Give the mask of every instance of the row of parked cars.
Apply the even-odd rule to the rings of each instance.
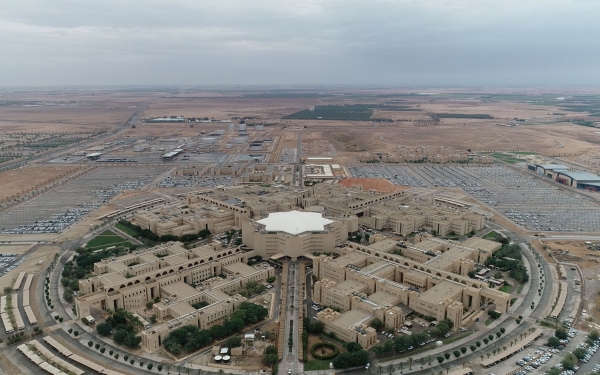
[[[530,372],[544,364],[552,357],[553,353],[551,353],[549,349],[548,352],[545,347],[540,347],[538,351],[537,349],[533,354],[529,354],[522,359],[516,362],[518,366],[522,366],[524,371]]]

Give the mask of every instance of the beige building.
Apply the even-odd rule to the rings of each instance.
[[[274,212],[266,218],[259,220],[247,220],[242,223],[242,240],[245,245],[255,250],[257,254],[263,257],[282,256],[287,256],[293,259],[317,252],[327,252],[346,241],[349,233],[348,224],[352,219],[331,220],[322,217],[320,213],[304,211]],[[357,226],[357,218],[354,216],[355,226]]]
[[[251,281],[263,281],[275,275],[274,268],[260,264],[254,267],[247,266],[248,259],[256,254],[252,251],[243,252],[240,248],[224,248],[218,243],[187,250],[178,242],[171,242],[143,251],[136,252],[116,258],[106,259],[94,264],[94,276],[79,281],[79,295],[75,300],[77,315],[83,317],[90,315],[93,308],[104,310],[126,309],[131,311],[144,310],[147,302],[158,300],[153,306],[153,313],[162,324],[142,332],[142,347],[150,352],[158,349],[171,330],[183,324],[193,324],[203,329],[224,321],[245,298],[235,293]],[[203,301],[209,305],[197,310],[192,305]]]
[[[479,238],[473,238],[460,244],[433,238],[418,238],[415,244],[398,243],[390,240],[382,241],[374,246],[366,246],[350,243],[343,248],[336,249],[341,256],[335,258],[323,255],[313,258],[313,273],[318,280],[313,287],[313,299],[325,306],[336,308],[343,312],[364,309],[369,306],[374,309],[371,318],[378,316],[390,328],[397,327],[403,320],[401,309],[393,314],[398,319],[386,319],[387,315],[377,316],[377,311],[384,312],[401,304],[421,314],[432,317],[437,320],[450,319],[457,328],[470,323],[464,318],[470,314],[464,312],[480,310],[482,308],[492,308],[502,313],[506,313],[510,305],[510,295],[488,287],[487,283],[470,278],[467,274],[474,269],[475,264],[484,262],[501,244]]]

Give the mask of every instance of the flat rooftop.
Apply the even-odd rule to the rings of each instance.
[[[359,293],[367,289],[366,285],[360,282],[353,280],[346,280],[344,281],[339,283],[335,285],[332,289],[339,293],[344,294],[355,292]]]
[[[357,252],[353,252],[346,255],[337,258],[330,262],[329,263],[330,266],[335,266],[343,268],[347,266],[348,264],[352,264],[363,261],[368,258],[368,256],[364,254]]]
[[[427,262],[427,266],[432,267],[437,269],[449,271],[452,265],[455,260],[465,259],[469,259],[473,251],[457,247],[451,247],[449,250]]]
[[[461,293],[465,286],[457,284],[447,281],[442,281],[441,283],[421,294],[420,298],[425,301],[432,303],[437,303],[447,298],[452,298]]]
[[[236,262],[225,266],[222,266],[222,269],[236,275],[245,276],[258,271],[258,270],[246,264],[240,262]]]
[[[183,282],[177,282],[162,286],[161,289],[169,295],[174,297],[176,296],[178,300],[184,299],[201,293],[199,291],[187,284]]]
[[[482,250],[492,252],[500,248],[501,248],[502,244],[498,242],[485,239],[478,237],[472,237],[467,240],[461,243],[461,246],[467,247],[471,248],[475,250]]]
[[[386,240],[379,241],[372,244],[368,245],[368,247],[376,251],[384,252],[388,252],[396,248],[396,244],[398,241],[391,239],[384,239]]]
[[[351,310],[344,313],[337,319],[332,323],[342,329],[349,329],[353,325],[362,320],[371,316],[372,315],[364,311],[356,309],[358,310]]]
[[[387,292],[383,291],[380,291],[375,293],[368,296],[367,300],[368,300],[380,306],[387,306],[385,305],[393,306],[397,304],[397,303],[400,299],[399,297]]]

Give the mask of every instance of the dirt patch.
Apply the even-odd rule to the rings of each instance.
[[[23,374],[19,369],[19,368],[12,363],[4,354],[0,354],[0,367],[4,370],[6,374],[16,375]]]
[[[560,262],[577,263],[581,268],[588,269],[600,269],[600,250],[596,250],[590,249],[591,245],[587,244],[583,241],[543,241],[543,245],[545,245],[550,253]]]
[[[350,152],[359,152],[366,151],[367,148],[364,146],[362,141],[357,134],[348,132],[336,132],[329,134],[331,141],[334,145],[336,149],[343,151]]]
[[[402,186],[393,184],[389,180],[381,178],[346,178],[348,179],[340,180],[338,183],[346,187],[351,187],[355,185],[361,186],[365,191],[372,190],[379,192],[386,193],[391,193],[397,191],[402,191],[411,188],[407,186]]]
[[[61,166],[45,165],[43,166],[34,166],[2,172],[0,174],[0,201],[17,196],[31,190],[39,188],[54,181],[67,176],[74,172],[82,169],[84,167],[76,166]]]

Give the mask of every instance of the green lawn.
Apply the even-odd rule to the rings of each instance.
[[[304,371],[323,370],[327,370],[331,367],[329,367],[330,361],[328,360],[310,360],[312,361],[307,361],[304,365]]]
[[[111,231],[105,231],[91,240],[87,243],[86,248],[94,249],[118,244],[125,247],[132,246],[132,244],[121,237],[117,235]]]
[[[125,233],[133,237],[134,237],[140,234],[136,231],[126,226],[121,224],[122,223],[117,223],[114,227]]]
[[[487,326],[492,323],[495,319],[489,318],[485,321],[485,325]]]
[[[491,156],[497,159],[505,162],[510,164],[514,164],[518,162],[524,162],[527,160],[526,159],[515,157],[516,156],[510,154],[496,153],[492,153]]]
[[[498,234],[497,232],[493,231],[490,232],[483,236],[484,239],[493,240],[495,240]]]
[[[500,289],[501,292],[510,293],[512,292],[513,286],[510,284],[505,284],[507,285],[503,285]]]

